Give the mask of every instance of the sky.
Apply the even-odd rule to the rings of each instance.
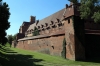
[[[40,20],[58,11],[66,7],[65,6],[65,5],[70,3],[69,2],[68,0],[3,0],[3,2],[6,2],[9,6],[11,15],[10,16],[9,21],[11,26],[10,27],[6,32],[7,32],[7,35],[11,35],[12,34],[13,35],[19,32],[19,29],[23,22],[24,21],[28,21],[29,23],[30,19],[30,16],[36,16],[37,21],[39,19]]]

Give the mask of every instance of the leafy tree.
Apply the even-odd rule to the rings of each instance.
[[[90,18],[95,19],[93,20],[97,23],[100,22],[100,0],[81,0],[81,4],[80,9],[81,17],[82,19],[86,19]]]
[[[3,38],[2,39],[2,44],[5,45],[8,41],[9,40],[5,37]]]
[[[39,32],[37,28],[35,27],[34,29],[33,36],[35,36],[39,35]]]
[[[8,21],[10,14],[9,10],[8,5],[5,1],[3,4],[2,0],[0,0],[0,44],[4,45],[5,43],[6,45],[7,39],[5,36],[6,36],[6,31],[10,26],[10,22],[8,22]]]
[[[16,40],[16,34],[12,35],[7,35],[7,40],[11,47],[12,44],[12,41]]]
[[[16,40],[16,35],[18,34],[15,34],[12,36],[13,40]]]
[[[63,48],[61,54],[63,58],[66,58],[66,39],[64,37],[63,42]]]
[[[78,0],[67,0],[74,3],[78,3],[80,1]]]
[[[13,37],[12,35],[9,35],[7,36],[8,42],[10,45],[11,46],[12,45]]]
[[[100,23],[100,0],[67,0],[70,1],[74,3],[80,3],[81,5],[79,8],[80,14],[82,15],[80,15],[82,19],[89,19],[89,18],[94,20],[95,23]]]

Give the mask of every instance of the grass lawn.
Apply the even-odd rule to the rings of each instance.
[[[0,49],[0,65],[3,66],[100,66],[100,63],[89,62],[85,62],[73,61],[64,59],[60,57],[54,56],[49,55],[36,52],[25,50],[14,48],[12,48],[4,47]]]

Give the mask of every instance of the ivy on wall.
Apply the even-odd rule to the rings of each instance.
[[[63,49],[61,53],[61,56],[64,58],[66,58],[66,39],[64,37],[63,42]]]
[[[33,36],[35,36],[39,35],[39,30],[35,27],[34,29]]]

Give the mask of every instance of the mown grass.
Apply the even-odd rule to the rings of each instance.
[[[0,52],[0,59],[1,61],[0,62],[1,65],[4,66],[100,66],[100,63],[89,62],[73,61],[61,58],[62,57],[48,55],[46,54],[35,52],[27,50],[25,50],[14,48],[3,47],[1,51],[0,49],[1,54]],[[2,61],[3,59],[3,62],[1,62]]]

